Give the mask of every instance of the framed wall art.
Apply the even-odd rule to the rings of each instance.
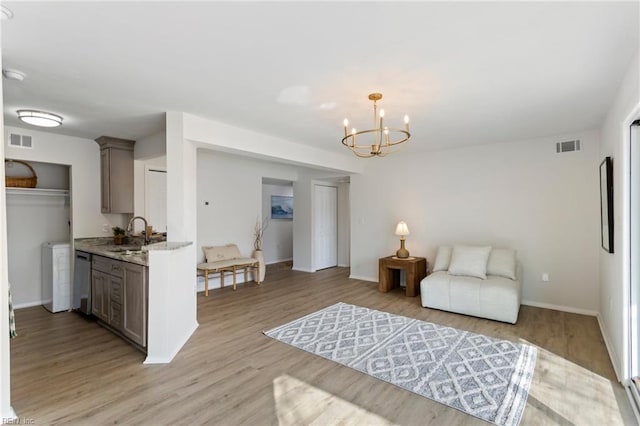
[[[271,219],[293,219],[293,196],[281,196],[271,195]]]

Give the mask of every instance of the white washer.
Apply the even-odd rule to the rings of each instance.
[[[49,242],[42,245],[42,294],[43,306],[52,313],[63,311],[71,310],[71,246],[69,242]]]

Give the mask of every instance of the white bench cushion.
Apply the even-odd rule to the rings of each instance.
[[[237,258],[233,259],[225,260],[213,262],[208,262],[199,264],[197,268],[203,270],[208,270],[212,271],[225,268],[229,268],[235,266],[242,267],[254,264],[259,261],[257,259],[249,258]]]
[[[230,244],[223,246],[204,246],[203,250],[205,254],[206,262],[214,262],[228,260],[242,257],[238,248],[236,244]]]

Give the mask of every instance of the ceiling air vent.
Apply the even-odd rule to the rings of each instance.
[[[581,151],[581,141],[578,139],[574,140],[566,141],[556,143],[556,152],[559,153],[563,153],[577,151]]]
[[[27,135],[23,135],[11,133],[9,139],[9,146],[14,147],[28,148],[29,149],[33,148],[32,137]]]

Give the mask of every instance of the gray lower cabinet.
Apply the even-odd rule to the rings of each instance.
[[[92,261],[92,297],[93,303],[92,312],[99,320],[141,347],[147,347],[147,294],[148,286],[147,267],[131,263],[95,255]]]
[[[92,314],[104,322],[108,322],[109,316],[110,282],[109,284],[110,276],[103,272],[93,269],[92,272],[92,281],[91,285],[92,289]]]
[[[128,338],[142,346],[146,347],[147,315],[147,268],[140,265],[129,263],[124,263],[123,308],[123,318],[122,331]]]

